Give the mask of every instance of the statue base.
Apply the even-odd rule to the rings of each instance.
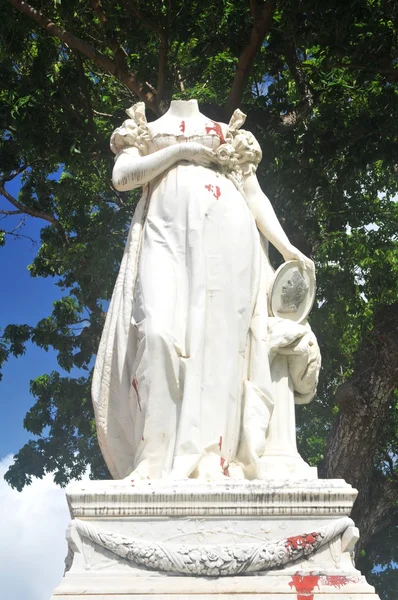
[[[207,599],[234,600],[322,600],[379,600],[374,590],[354,566],[351,557],[354,546],[359,536],[358,531],[348,516],[356,496],[356,491],[342,480],[270,481],[225,481],[201,482],[197,480],[139,482],[97,481],[69,488],[67,498],[72,518],[67,534],[69,547],[64,578],[51,600],[153,600],[163,598],[170,600],[203,600]]]

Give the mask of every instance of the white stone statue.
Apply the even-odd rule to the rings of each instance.
[[[281,316],[269,316],[268,290],[274,275],[267,256],[267,240],[274,245],[286,261],[295,260],[299,273],[314,274],[314,264],[290,243],[255,175],[262,151],[252,133],[241,129],[246,116],[237,109],[228,124],[214,122],[199,112],[197,101],[173,101],[166,115],[151,123],[146,122],[143,102],[126,111],[130,118],[112,134],[111,147],[116,156],[112,182],[117,190],[124,191],[143,186],[143,194],[134,215],[98,353],[93,382],[93,396],[99,442],[109,470],[115,479],[203,478],[209,480],[226,478],[251,479],[317,477],[296,452],[294,402],[307,403],[315,393],[320,363],[319,348],[307,322],[297,323],[292,316],[307,290],[295,273],[281,291]]]
[[[65,575],[51,600],[84,600],[162,598],[181,600],[197,598],[276,599],[309,598],[380,600],[353,564],[350,556],[360,533],[348,517],[357,493],[342,480],[319,480],[297,453],[294,404],[310,402],[315,392],[320,364],[319,346],[306,320],[315,292],[314,264],[290,244],[266,196],[261,191],[255,174],[262,150],[251,133],[240,129],[246,117],[236,110],[228,125],[211,121],[199,112],[196,100],[172,102],[167,114],[148,125],[142,102],[127,111],[130,118],[112,134],[111,146],[116,155],[113,183],[121,191],[143,186],[143,195],[136,208],[103,333],[93,378],[93,396],[100,446],[112,476],[123,481],[92,481],[75,484],[67,493],[72,520],[67,535],[69,549]],[[267,258],[269,240],[287,261],[274,273]]]

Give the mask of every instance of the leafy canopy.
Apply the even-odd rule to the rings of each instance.
[[[316,402],[298,412],[300,451],[327,476],[342,476],[357,486],[373,512],[356,520],[364,532],[361,549],[363,563],[369,571],[376,562],[386,569],[375,576],[384,598],[392,598],[397,572],[388,567],[398,556],[392,540],[397,520],[397,402],[394,393],[398,380],[394,359],[396,348],[389,337],[396,331],[398,258],[397,165],[398,146],[397,39],[398,5],[392,0],[257,1],[103,0],[44,0],[30,4],[9,0],[0,7],[0,115],[2,127],[0,190],[0,246],[23,234],[20,219],[35,218],[42,222],[40,245],[29,269],[32,277],[52,277],[65,295],[54,304],[52,314],[38,323],[9,324],[0,337],[0,367],[10,355],[22,356],[28,341],[56,352],[61,371],[39,375],[30,385],[35,403],[23,421],[33,439],[20,450],[5,478],[18,489],[50,470],[61,485],[82,474],[89,465],[93,477],[109,477],[97,446],[90,395],[91,370],[137,194],[118,193],[111,185],[112,158],[107,145],[111,131],[125,118],[124,109],[139,99],[145,101],[149,121],[164,113],[171,98],[198,98],[204,114],[224,122],[238,105],[248,114],[247,126],[259,140],[265,154],[258,175],[293,243],[317,262],[318,298],[310,321],[323,351],[323,371]],[[364,368],[363,357],[375,350],[375,332],[389,349],[391,360],[380,376],[385,390],[379,403],[370,367]],[[346,436],[358,451],[337,465],[332,447]],[[349,383],[356,390],[351,410],[341,399]],[[20,177],[21,188],[16,198],[9,193],[9,182]],[[357,381],[370,382],[361,401]],[[392,321],[379,320],[389,306]],[[366,420],[354,421],[365,405]],[[273,252],[275,266],[281,259]]]

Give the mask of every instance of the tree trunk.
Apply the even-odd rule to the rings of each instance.
[[[353,375],[337,389],[336,400],[340,410],[334,423],[328,441],[326,456],[320,468],[320,476],[328,478],[343,478],[357,489],[359,494],[352,511],[352,516],[360,530],[361,537],[357,547],[357,554],[369,544],[374,536],[391,525],[396,518],[398,510],[396,504],[398,485],[394,473],[388,474],[387,466],[391,458],[386,453],[386,474],[374,469],[376,453],[379,452],[388,419],[394,392],[398,385],[398,302],[392,305],[380,307],[375,316],[374,329],[363,339],[357,354]]]

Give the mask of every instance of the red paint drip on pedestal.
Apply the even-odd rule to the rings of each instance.
[[[352,582],[356,582],[346,576],[332,575],[328,575],[330,576],[325,576],[325,583],[326,585],[335,587],[339,588],[344,586]]]
[[[208,134],[212,131],[214,131],[219,138],[222,144],[226,143],[222,130],[221,125],[217,122],[213,121],[213,125],[205,128],[206,129],[206,133]]]
[[[348,577],[343,575],[312,575],[314,574],[302,575],[297,573],[292,577],[292,581],[288,584],[292,588],[294,587],[297,593],[297,600],[314,600],[314,591],[315,587],[319,587],[319,582],[323,585],[339,588],[351,583],[357,583],[357,579]]]
[[[134,378],[132,382],[132,385],[135,391],[137,399],[138,405],[140,412],[142,411],[141,405],[141,401],[140,396],[138,389],[138,383],[136,378]]]
[[[183,133],[185,132],[185,122],[186,121],[182,120],[179,126],[180,131]]]
[[[319,583],[320,575],[300,575],[296,574],[292,576],[292,580],[288,585],[292,588],[294,587],[297,593],[297,600],[314,600],[314,596],[313,592],[316,586],[319,588]]]

